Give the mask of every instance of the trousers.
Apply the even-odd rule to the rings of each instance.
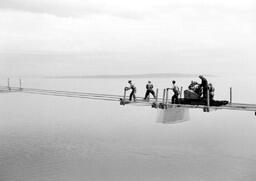
[[[178,104],[179,102],[178,98],[178,94],[174,94],[172,97],[172,104]]]
[[[155,99],[155,92],[153,90],[147,89],[147,91],[146,91],[144,99],[148,99],[146,98],[150,95],[148,94],[152,94]]]
[[[136,101],[136,97],[135,92],[137,92],[133,89],[130,94],[129,99],[131,102],[133,97],[134,101]]]

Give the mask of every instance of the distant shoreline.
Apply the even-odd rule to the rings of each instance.
[[[45,78],[60,79],[104,79],[112,79],[129,78],[161,78],[178,77],[196,77],[200,74],[191,74],[173,73],[150,73],[148,74],[126,74],[108,75],[90,75],[72,76],[44,76]],[[204,75],[207,77],[211,77],[214,75]]]

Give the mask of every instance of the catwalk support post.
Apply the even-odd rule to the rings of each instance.
[[[232,87],[230,87],[230,103],[232,103]]]
[[[19,89],[22,90],[22,83],[20,78],[19,81]]]
[[[7,87],[9,91],[11,90],[10,85],[10,79],[8,77],[7,82]]]

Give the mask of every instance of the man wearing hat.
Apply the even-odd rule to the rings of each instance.
[[[146,91],[144,99],[145,100],[148,98],[149,94],[152,94],[155,99],[155,93],[153,89],[153,85],[150,80],[149,82],[148,80],[148,84],[146,86]]]
[[[207,99],[207,93],[208,95],[207,91],[208,87],[208,82],[206,78],[204,76],[200,75],[199,76],[199,77],[201,80],[200,88],[203,90],[203,98],[206,99]]]
[[[136,94],[135,96],[136,92],[136,88],[134,84],[133,84],[131,80],[128,81],[128,82],[130,85],[130,87],[126,87],[126,90],[130,90],[131,89],[132,90],[129,97],[129,99],[131,102],[133,97],[135,103],[136,101]]]

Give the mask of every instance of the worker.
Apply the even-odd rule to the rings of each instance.
[[[129,97],[129,99],[131,102],[133,97],[135,103],[136,101],[136,88],[134,84],[133,84],[131,80],[128,81],[128,82],[130,85],[130,87],[126,87],[125,89],[126,91],[131,89],[132,90]]]
[[[155,99],[155,93],[153,89],[153,83],[152,85],[151,81],[148,81],[147,85],[146,86],[146,91],[144,99],[145,101],[149,96],[149,94],[152,94]]]
[[[172,97],[172,104],[178,104],[179,102],[178,95],[179,97],[179,88],[175,85],[176,81],[174,79],[172,82],[172,88],[166,88],[169,89],[173,90],[174,95]]]
[[[188,87],[189,90],[195,91],[195,85],[198,83],[194,81],[191,81],[190,85]]]
[[[190,86],[189,84],[188,89],[193,91],[194,92],[200,97],[202,93],[201,90],[200,84],[195,81],[191,81]]]
[[[207,79],[203,76],[201,75],[199,75],[199,77],[201,80],[200,88],[203,90],[203,98],[206,99],[207,99],[207,95],[208,83]]]
[[[209,83],[209,92],[210,100],[213,100],[214,96],[214,93],[215,89],[211,83]]]

